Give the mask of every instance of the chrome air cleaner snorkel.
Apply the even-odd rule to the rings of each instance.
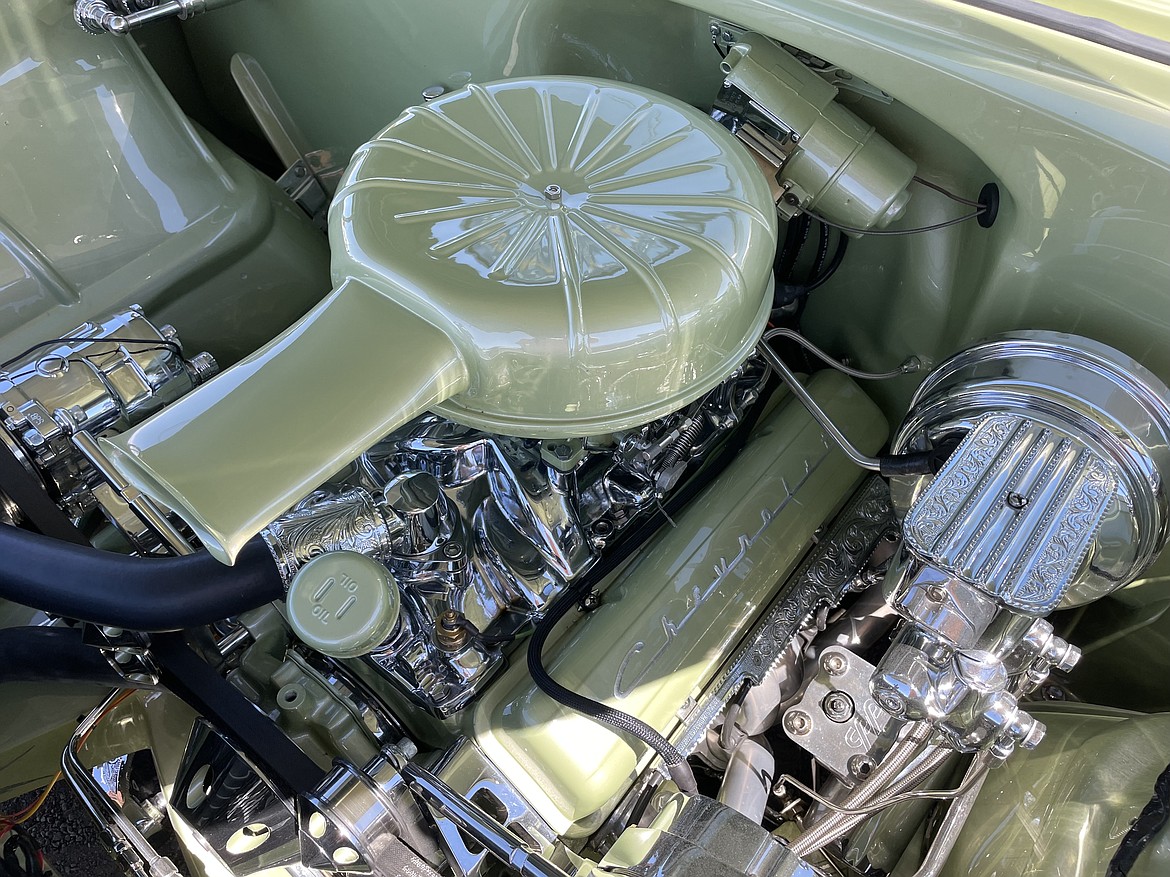
[[[1136,361],[1096,341],[1064,334],[1035,331],[1002,336],[978,344],[945,361],[922,383],[892,446],[899,454],[964,436],[939,475],[894,479],[894,498],[903,520],[904,551],[886,579],[887,600],[908,622],[879,664],[870,683],[875,700],[896,717],[929,723],[952,748],[966,752],[985,750],[1003,758],[1017,745],[1032,749],[1043,736],[1044,727],[1018,708],[1020,698],[1040,684],[1052,669],[1071,670],[1080,651],[1058,637],[1043,615],[1103,597],[1137,578],[1159,554],[1167,539],[1166,473],[1170,473],[1170,390]]]

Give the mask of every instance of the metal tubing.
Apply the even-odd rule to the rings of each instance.
[[[795,330],[784,328],[775,328],[764,333],[763,340],[768,341],[777,337],[786,338],[799,345],[809,353],[827,365],[845,374],[860,380],[886,380],[919,371],[922,367],[922,361],[916,356],[909,357],[897,368],[884,372],[869,372],[857,369],[840,362]]]
[[[932,734],[930,726],[923,722],[915,722],[909,729],[905,737],[894,746],[870,776],[850,793],[841,804],[846,809],[856,809],[887,792],[887,786],[895,780],[920,753]],[[792,851],[803,858],[847,833],[865,817],[849,816],[833,813],[813,825],[791,844]]]
[[[914,877],[937,877],[952,851],[988,775],[985,759],[976,759],[970,766],[967,776],[975,780],[970,788],[952,802],[933,842]],[[971,777],[976,771],[982,771],[977,777]]]
[[[120,474],[89,433],[79,432],[73,435],[73,443],[86,459],[126,502],[142,521],[163,539],[176,555],[183,556],[194,554],[194,550],[181,533],[167,518],[161,506],[135,488]]]
[[[522,840],[513,832],[473,803],[463,798],[440,779],[416,764],[408,762],[399,769],[412,791],[430,807],[449,819],[496,857],[523,877],[569,877],[564,871],[538,853],[528,850]]]
[[[883,809],[901,800],[902,795],[923,782],[949,759],[955,755],[954,751],[944,747],[934,746],[926,750],[921,761],[879,794],[870,800]],[[873,814],[867,813],[859,815],[843,815],[833,814],[815,826],[792,845],[793,852],[797,852],[797,842],[803,851],[797,854],[805,857],[829,844],[847,836]],[[811,836],[813,831],[817,832],[817,836]]]
[[[771,750],[764,737],[745,737],[731,753],[726,771],[717,797],[718,801],[737,811],[757,824],[762,823],[775,774],[775,761]]]
[[[757,351],[778,375],[831,439],[847,456],[851,461],[860,467],[869,471],[878,472],[881,468],[879,460],[868,456],[859,451],[831,420],[774,350],[764,341],[757,345]]]

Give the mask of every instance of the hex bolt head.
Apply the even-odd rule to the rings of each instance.
[[[845,723],[853,718],[855,711],[854,701],[847,693],[840,691],[832,691],[825,696],[821,703],[821,708],[827,718],[836,723]]]
[[[1031,726],[1027,731],[1026,735],[1021,739],[1019,744],[1022,749],[1027,750],[1032,750],[1036,748],[1043,739],[1047,730],[1046,725],[1033,719]]]
[[[1055,668],[1061,672],[1068,672],[1073,669],[1080,660],[1082,656],[1082,651],[1076,646],[1069,644],[1063,654],[1055,663]]]
[[[798,709],[793,709],[788,712],[784,719],[784,724],[787,731],[796,736],[802,736],[808,734],[812,727],[812,720],[808,713]]]
[[[845,673],[848,668],[848,661],[844,656],[836,652],[832,652],[824,656],[821,663],[822,668],[831,676],[839,676]]]
[[[850,775],[856,779],[860,780],[864,780],[872,773],[876,766],[875,761],[869,755],[861,754],[849,757],[847,764],[847,768]]]

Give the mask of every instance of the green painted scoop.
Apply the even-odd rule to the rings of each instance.
[[[259,351],[129,432],[103,441],[116,466],[135,486],[182,515],[211,552],[229,564],[249,538],[393,429],[426,410],[499,434],[552,438],[595,435],[637,426],[680,408],[718,384],[749,354],[766,322],[771,302],[768,288],[776,239],[776,215],[764,176],[732,135],[697,110],[659,94],[624,84],[568,77],[514,80],[464,89],[408,111],[354,155],[330,210],[329,224],[335,290],[302,320]]]

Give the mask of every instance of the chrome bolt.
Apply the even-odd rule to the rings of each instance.
[[[785,728],[792,734],[798,736],[802,736],[808,733],[812,727],[812,721],[810,715],[801,710],[795,709],[788,712],[784,719]]]
[[[1010,508],[1017,511],[1023,510],[1029,503],[1028,497],[1016,492],[1009,492],[1005,500],[1005,504]]]
[[[850,775],[859,780],[863,780],[871,774],[876,766],[875,762],[870,756],[861,754],[850,757],[847,763],[847,768]]]
[[[561,201],[563,193],[562,188],[556,184],[550,184],[543,189],[544,197],[551,202],[557,202]]]
[[[905,711],[905,704],[899,695],[895,691],[888,689],[878,689],[873,691],[874,700],[885,710],[892,715],[897,716],[901,716]]]
[[[930,585],[925,590],[926,597],[931,601],[937,603],[944,603],[947,599],[947,592],[941,585]]]
[[[456,559],[462,556],[463,552],[462,546],[457,542],[452,541],[447,543],[443,546],[442,552],[445,557],[449,559]]]
[[[854,716],[855,710],[852,698],[844,692],[834,691],[826,695],[821,704],[821,708],[827,718],[836,723],[846,723]]]
[[[582,598],[579,604],[579,610],[583,612],[591,612],[599,608],[602,604],[601,596],[599,592],[595,590],[591,590]]]
[[[838,676],[844,674],[848,668],[848,663],[845,657],[838,653],[834,652],[824,656],[822,660],[822,667],[830,676]]]
[[[421,95],[424,101],[429,102],[434,100],[441,96],[446,92],[446,88],[444,86],[436,84],[423,89]]]

